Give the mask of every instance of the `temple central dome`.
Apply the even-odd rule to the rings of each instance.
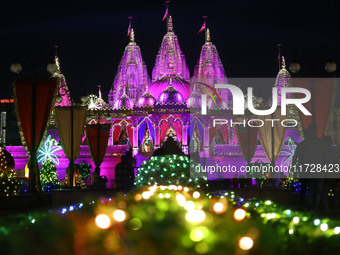
[[[172,85],[172,78],[170,78],[170,82],[168,87],[165,91],[160,94],[159,98],[159,102],[162,104],[179,103],[183,103],[184,99],[181,93],[175,89]]]
[[[185,99],[189,97],[190,93],[190,83],[179,77],[175,75],[171,75],[173,76],[166,76],[158,80],[153,83],[152,84],[149,89],[151,94],[156,98],[159,98],[160,94],[168,88],[171,82],[171,86],[182,95],[183,99]]]

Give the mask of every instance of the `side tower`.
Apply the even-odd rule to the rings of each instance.
[[[194,70],[194,74],[191,81],[191,87],[194,88],[201,87],[200,83],[206,84],[210,86],[214,86],[214,84],[227,84],[227,77],[226,77],[223,65],[221,61],[215,45],[211,42],[210,31],[208,27],[205,31],[205,43],[202,47],[200,57]],[[222,99],[222,108],[228,107],[230,97],[229,93],[225,90],[220,90],[219,93]],[[212,100],[207,103],[209,108],[215,107],[213,100]],[[198,91],[195,91],[196,94]]]
[[[126,93],[128,97],[132,100],[133,104],[137,104],[138,100],[144,92],[150,83],[149,77],[147,73],[147,69],[141,54],[140,48],[135,41],[135,37],[133,29],[131,29],[130,36],[130,42],[126,47],[118,68],[116,76],[114,80],[112,88],[109,93],[108,97],[110,105],[114,106],[116,101],[120,99],[126,88]]]

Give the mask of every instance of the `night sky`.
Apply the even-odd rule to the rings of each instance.
[[[117,3],[112,0],[110,5],[93,0],[89,6],[84,2],[74,4],[51,1],[39,5],[29,1],[24,2],[12,1],[8,3],[1,3],[0,14],[0,46],[1,98],[6,98],[12,95],[12,82],[15,77],[9,70],[10,64],[23,55],[21,50],[25,48],[36,50],[42,48],[47,48],[54,52],[53,45],[59,45],[58,55],[60,59],[62,72],[65,76],[72,96],[76,98],[91,93],[97,93],[97,85],[102,85],[103,96],[107,101],[107,94],[112,85],[124,49],[129,40],[126,35],[128,26],[128,16],[133,16],[133,25],[137,43],[140,47],[150,76],[156,55],[166,30],[166,22],[161,21],[165,10],[164,1],[124,1]],[[275,77],[278,71],[277,57],[278,53],[277,43],[282,43],[281,52],[286,58],[288,64],[293,61],[295,49],[302,46],[314,49],[319,46],[326,47],[332,52],[331,58],[340,66],[340,39],[335,1],[283,1],[269,0],[185,1],[173,0],[170,5],[170,13],[173,17],[174,29],[192,75],[194,67],[199,57],[201,47],[204,42],[204,34],[196,34],[203,22],[202,16],[208,16],[207,25],[211,31],[212,41],[216,46],[228,77]],[[28,75],[30,62],[22,60],[24,71],[21,75]],[[317,71],[322,77],[324,73],[321,60]],[[302,63],[302,73],[308,73],[308,65]],[[44,67],[48,63],[40,63]],[[340,73],[337,69],[336,76]]]

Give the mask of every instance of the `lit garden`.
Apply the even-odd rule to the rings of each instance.
[[[237,195],[231,190],[217,191],[213,192],[208,190],[208,181],[203,179],[191,179],[187,170],[193,162],[187,156],[173,155],[152,157],[141,165],[142,171],[136,177],[136,187],[126,194],[119,192],[113,196],[105,196],[94,200],[85,198],[79,202],[59,208],[34,210],[24,213],[18,212],[2,216],[0,222],[0,254],[337,254],[340,237],[340,221],[320,217],[310,212],[300,212],[273,202],[269,200],[245,199]],[[44,194],[63,186],[56,178],[56,170],[52,161],[47,161],[41,170],[41,181]],[[22,183],[12,176],[12,170],[2,167],[1,172],[2,194],[15,195],[19,193]]]

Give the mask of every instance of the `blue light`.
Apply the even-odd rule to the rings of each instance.
[[[59,165],[59,159],[55,154],[55,152],[59,151],[61,148],[61,146],[54,146],[51,140],[51,136],[49,135],[43,146],[39,151],[40,154],[39,154],[37,158],[39,163],[40,162],[43,164],[47,161],[51,160],[54,164]]]

